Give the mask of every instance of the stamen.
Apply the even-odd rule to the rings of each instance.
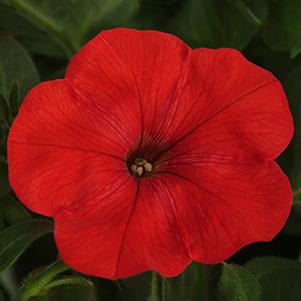
[[[152,164],[147,162],[147,163],[144,164],[144,167],[146,171],[151,172],[152,170]]]
[[[136,158],[134,162],[130,167],[131,170],[134,176],[139,177],[144,176],[142,175],[146,172],[150,173],[152,170],[152,164],[150,163],[146,160],[142,158]]]
[[[138,166],[140,167],[137,167],[137,174],[138,176],[142,176],[142,175],[144,171],[143,167],[142,166]]]
[[[131,170],[134,175],[136,175],[137,171],[137,165],[136,164],[132,164],[130,167]]]
[[[146,163],[148,162],[144,159],[142,158],[136,158],[135,160],[135,164],[139,165],[137,166],[142,166]]]

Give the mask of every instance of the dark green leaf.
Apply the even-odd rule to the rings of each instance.
[[[9,109],[8,102],[0,93],[0,120],[1,120],[6,123],[9,119]]]
[[[132,277],[124,279],[121,279],[117,282],[115,282],[118,293],[113,294],[117,296],[116,301],[123,300],[139,301],[143,300],[148,301],[152,300],[169,301],[197,300],[208,301],[210,300],[210,290],[209,283],[211,275],[210,274],[210,267],[195,262],[191,264],[177,277],[165,278],[154,272],[148,272]],[[103,296],[103,289],[99,294]]]
[[[224,1],[214,0],[188,0],[184,6],[182,11],[171,24],[171,31],[174,27],[178,28],[178,34],[187,40],[192,42],[195,46],[212,47],[231,47],[242,50],[247,45],[251,38],[255,35],[263,21],[265,20],[267,7],[265,2],[261,0],[256,0],[248,2],[248,7],[245,1],[237,0],[228,0]]]
[[[273,257],[265,257],[261,258],[257,258],[250,261],[246,266],[256,277],[259,282],[261,286],[261,301],[278,301],[289,300],[296,301],[300,300],[301,292],[301,263],[297,261]]]
[[[8,195],[1,198],[0,201],[0,209],[1,215],[10,225],[15,224],[24,220],[29,219],[31,218],[31,214],[25,209],[17,199],[10,194],[8,194]]]
[[[139,12],[132,17],[130,21],[126,23],[126,27],[129,27],[143,29],[155,29],[160,30],[165,29],[166,24],[173,16],[178,15],[179,11],[181,10],[185,0],[159,0],[155,1],[151,0],[138,0],[139,6]],[[173,28],[170,26],[169,31],[174,32]]]
[[[11,266],[18,258],[29,245],[35,240],[44,235],[53,231],[53,223],[47,220],[28,220],[30,221],[25,221],[12,226],[1,232],[0,233],[0,271],[5,269]]]
[[[97,293],[95,287],[80,286],[59,286],[54,289],[50,291],[45,300],[45,301],[54,300],[54,301],[59,300],[65,301],[69,300],[74,301],[108,301],[121,301],[125,300],[128,301],[128,299],[117,299],[117,300],[110,298],[111,299],[106,298],[105,299],[101,293],[99,297],[98,298]],[[41,296],[40,298],[39,296],[38,301],[42,301]]]
[[[6,142],[9,129],[10,117],[9,108],[7,100],[0,94],[0,157],[1,155],[0,160],[1,162],[3,158],[6,154]],[[1,196],[1,188],[0,190],[0,198]],[[0,185],[1,187],[1,183]]]
[[[235,265],[231,265],[224,263],[222,273],[218,287],[218,296],[219,300],[224,301],[260,301],[260,286],[255,276],[251,274],[248,270],[241,266]]]
[[[18,14],[14,8],[0,3],[0,31],[13,36],[24,46],[27,50],[36,54],[40,54],[53,57],[58,57],[60,58],[65,56],[63,49],[54,41],[50,37],[48,33],[34,26],[30,21],[26,20],[24,16]]]
[[[6,163],[0,161],[0,198],[6,195],[10,190],[10,185],[8,179],[8,168]]]
[[[109,300],[113,299],[114,301],[125,300],[138,301],[142,300],[146,300],[149,296],[151,280],[151,272],[146,272],[139,275],[133,277],[122,279],[109,283],[107,281],[99,280],[96,282],[100,295],[104,296]],[[126,293],[127,298],[123,297]],[[112,296],[116,296],[116,298],[112,298]]]
[[[163,296],[165,297],[164,301],[171,301],[194,300],[202,300],[206,301],[209,300],[209,289],[208,285],[209,277],[209,267],[196,263],[192,263],[178,277],[168,278],[163,278]]]
[[[131,17],[138,11],[139,7],[140,0],[122,0],[119,6],[116,7],[116,9],[112,10],[112,12],[106,15],[105,14],[104,20],[108,23],[118,25],[122,24],[124,22],[128,21],[130,17]],[[101,28],[99,22],[95,24],[97,24],[99,29]]]
[[[12,91],[13,85],[17,82],[19,86],[19,90],[18,92],[19,98],[18,102],[19,104],[30,89],[39,82],[39,77],[35,66],[26,50],[13,38],[9,36],[0,36],[0,94],[8,101]]]
[[[301,1],[297,0],[277,0],[272,6],[271,12],[264,30],[263,36],[266,44],[274,50],[280,51],[281,50],[286,51],[290,51],[292,57],[294,57],[301,52]]]
[[[11,116],[16,116],[17,114],[21,103],[20,102],[19,92],[20,90],[20,85],[18,81],[16,81],[12,84],[10,92],[9,99],[10,110]]]
[[[80,48],[85,40],[85,36],[90,29],[92,25],[103,20],[106,16],[125,2],[128,2],[132,0],[99,0],[101,1],[89,0],[84,1],[80,0],[43,0],[39,1],[33,0],[11,0],[10,3],[21,13],[25,16],[37,26],[46,31],[61,45],[69,56],[71,55]]]

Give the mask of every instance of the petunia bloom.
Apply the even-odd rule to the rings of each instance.
[[[278,80],[269,72],[251,63],[238,51],[231,49],[192,49],[176,37],[162,32],[116,29],[102,32],[81,49],[71,61],[64,79],[44,82],[32,89],[25,99],[11,129],[8,141],[9,175],[11,184],[18,197],[30,210],[55,219],[55,240],[62,259],[74,269],[87,274],[113,279],[130,276],[148,270],[155,270],[165,276],[176,276],[192,261],[210,264],[226,259],[245,245],[258,241],[269,241],[278,233],[285,223],[291,207],[292,193],[288,179],[273,160],[286,148],[293,134],[293,123],[286,96]]]

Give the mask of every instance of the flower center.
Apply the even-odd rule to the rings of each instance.
[[[130,169],[133,175],[137,177],[141,177],[146,175],[151,172],[153,168],[152,164],[145,159],[141,158],[136,158],[133,164],[130,165]]]

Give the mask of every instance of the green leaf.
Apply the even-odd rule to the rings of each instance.
[[[138,0],[139,8],[139,13],[134,15],[124,26],[133,28],[144,29],[149,29],[166,30],[165,26],[174,16],[178,14],[184,4],[184,0],[159,0],[155,1],[151,0]],[[173,26],[170,26],[167,31],[174,32]]]
[[[174,301],[195,300],[207,301],[211,300],[210,291],[210,281],[212,276],[211,271],[211,266],[209,266],[193,262],[178,276],[167,278],[161,276],[155,272],[148,272],[132,277],[115,281],[117,292],[112,293],[116,296],[116,301],[123,300],[139,301],[144,300]],[[105,293],[102,289],[100,296],[104,295]],[[113,299],[111,295],[109,300]]]
[[[123,25],[125,21],[126,22],[137,12],[140,7],[140,0],[122,0],[119,6],[118,6],[108,14],[105,15],[104,18],[106,24]],[[98,32],[99,31],[101,27],[101,23],[97,22],[96,24],[98,28]]]
[[[4,270],[12,265],[32,242],[42,236],[53,231],[53,223],[47,220],[40,220],[36,219],[22,222],[15,225],[11,226],[0,233],[0,271]]]
[[[265,18],[267,9],[265,1],[259,0],[250,1],[247,6],[246,1],[238,0],[228,0],[224,1],[216,0],[188,0],[184,5],[183,9],[170,25],[170,30],[173,31],[174,27],[177,28],[177,32],[180,36],[189,41],[195,46],[212,47],[232,47],[240,50],[243,49],[257,32]]]
[[[35,26],[28,20],[23,16],[17,13],[14,8],[0,3],[0,32],[2,32],[13,36],[30,52],[46,56],[55,57],[61,58],[65,56],[63,49],[54,41],[50,37],[48,33],[40,29]]]
[[[209,266],[199,264],[194,262],[187,267],[179,276],[171,278],[163,278],[163,293],[164,299],[162,300],[169,301],[196,300],[202,300],[206,301],[209,300],[209,289],[208,285],[209,281]]]
[[[291,58],[295,58],[301,51],[301,38],[300,41],[294,45],[290,51],[291,57]]]
[[[50,294],[44,299],[43,300],[40,296],[38,299],[39,301],[46,300],[44,301],[55,300],[53,301],[58,300],[66,301],[64,300],[81,301],[85,300],[90,301],[106,301],[104,300],[113,301],[121,301],[125,300],[127,301],[130,299],[119,299],[111,298],[109,299],[105,297],[100,293],[98,298],[98,296],[97,291],[95,286],[91,287],[92,286],[76,286],[72,285],[74,286],[59,286],[54,289],[56,290],[52,290]]]
[[[21,301],[26,301],[33,297],[44,295],[51,289],[59,286],[74,285],[86,286],[90,287],[94,285],[90,280],[82,276],[75,275],[55,278],[60,274],[70,269],[67,265],[60,261],[57,261],[50,265],[42,268],[35,271],[25,280],[21,293]]]
[[[178,301],[189,300],[193,301],[195,300],[210,301],[210,290],[209,286],[210,274],[210,267],[208,266],[193,262],[178,276],[167,278],[163,277],[156,272],[147,272],[134,277],[132,277],[115,282],[118,286],[119,293],[117,300],[124,300],[139,301],[143,300],[152,301]],[[125,294],[127,298],[123,298]]]
[[[19,92],[20,90],[20,86],[18,81],[14,81],[11,87],[9,98],[10,112],[11,116],[16,116],[17,114],[21,103],[20,102]]]
[[[9,36],[0,36],[0,94],[8,101],[10,97],[12,90],[15,94],[17,92],[13,90],[13,86],[17,84],[19,87],[17,94],[18,96],[18,104],[20,104],[24,97],[31,88],[39,82],[39,77],[36,69],[34,64],[26,50],[13,38]]]
[[[0,161],[4,161],[3,159],[6,155],[6,143],[8,132],[9,132],[10,116],[8,101],[0,94]],[[0,198],[1,196],[1,187],[0,189]],[[0,174],[1,172],[2,165],[0,168]]]
[[[218,286],[218,296],[219,300],[224,301],[260,301],[260,286],[255,276],[251,274],[248,270],[241,266],[223,263],[223,268],[221,277]]]
[[[125,300],[138,301],[145,300],[149,297],[150,287],[152,280],[152,272],[146,272],[139,275],[132,277],[121,279],[110,283],[110,285],[102,280],[98,280],[97,282],[100,294],[106,296],[108,300],[113,299],[115,301],[124,300],[124,292],[126,292],[126,296]],[[117,298],[112,298],[112,295],[117,295]],[[107,289],[110,288],[110,291]]]
[[[8,167],[6,163],[0,161],[0,198],[6,195],[10,190],[10,185],[8,179]]]
[[[290,51],[292,57],[294,57],[301,52],[301,1],[297,0],[277,0],[272,6],[271,12],[263,32],[263,37],[267,45],[272,49],[278,51]]]
[[[9,119],[9,108],[7,100],[0,94],[0,120],[4,122],[5,124]]]
[[[261,286],[261,301],[267,301],[300,300],[301,292],[301,263],[297,261],[292,260],[273,257],[264,257],[260,258],[256,258],[247,263],[246,267],[255,275]]]
[[[16,198],[9,194],[6,196],[1,198],[0,201],[0,211],[1,215],[10,225],[15,224],[24,220],[29,219],[31,218],[31,214],[26,210]]]
[[[48,32],[64,49],[67,55],[70,56],[80,48],[85,41],[85,37],[92,25],[105,19],[104,18],[109,14],[125,2],[130,0],[102,0],[98,1],[92,0],[38,0],[11,0],[10,3],[21,13],[25,16],[38,27]]]

